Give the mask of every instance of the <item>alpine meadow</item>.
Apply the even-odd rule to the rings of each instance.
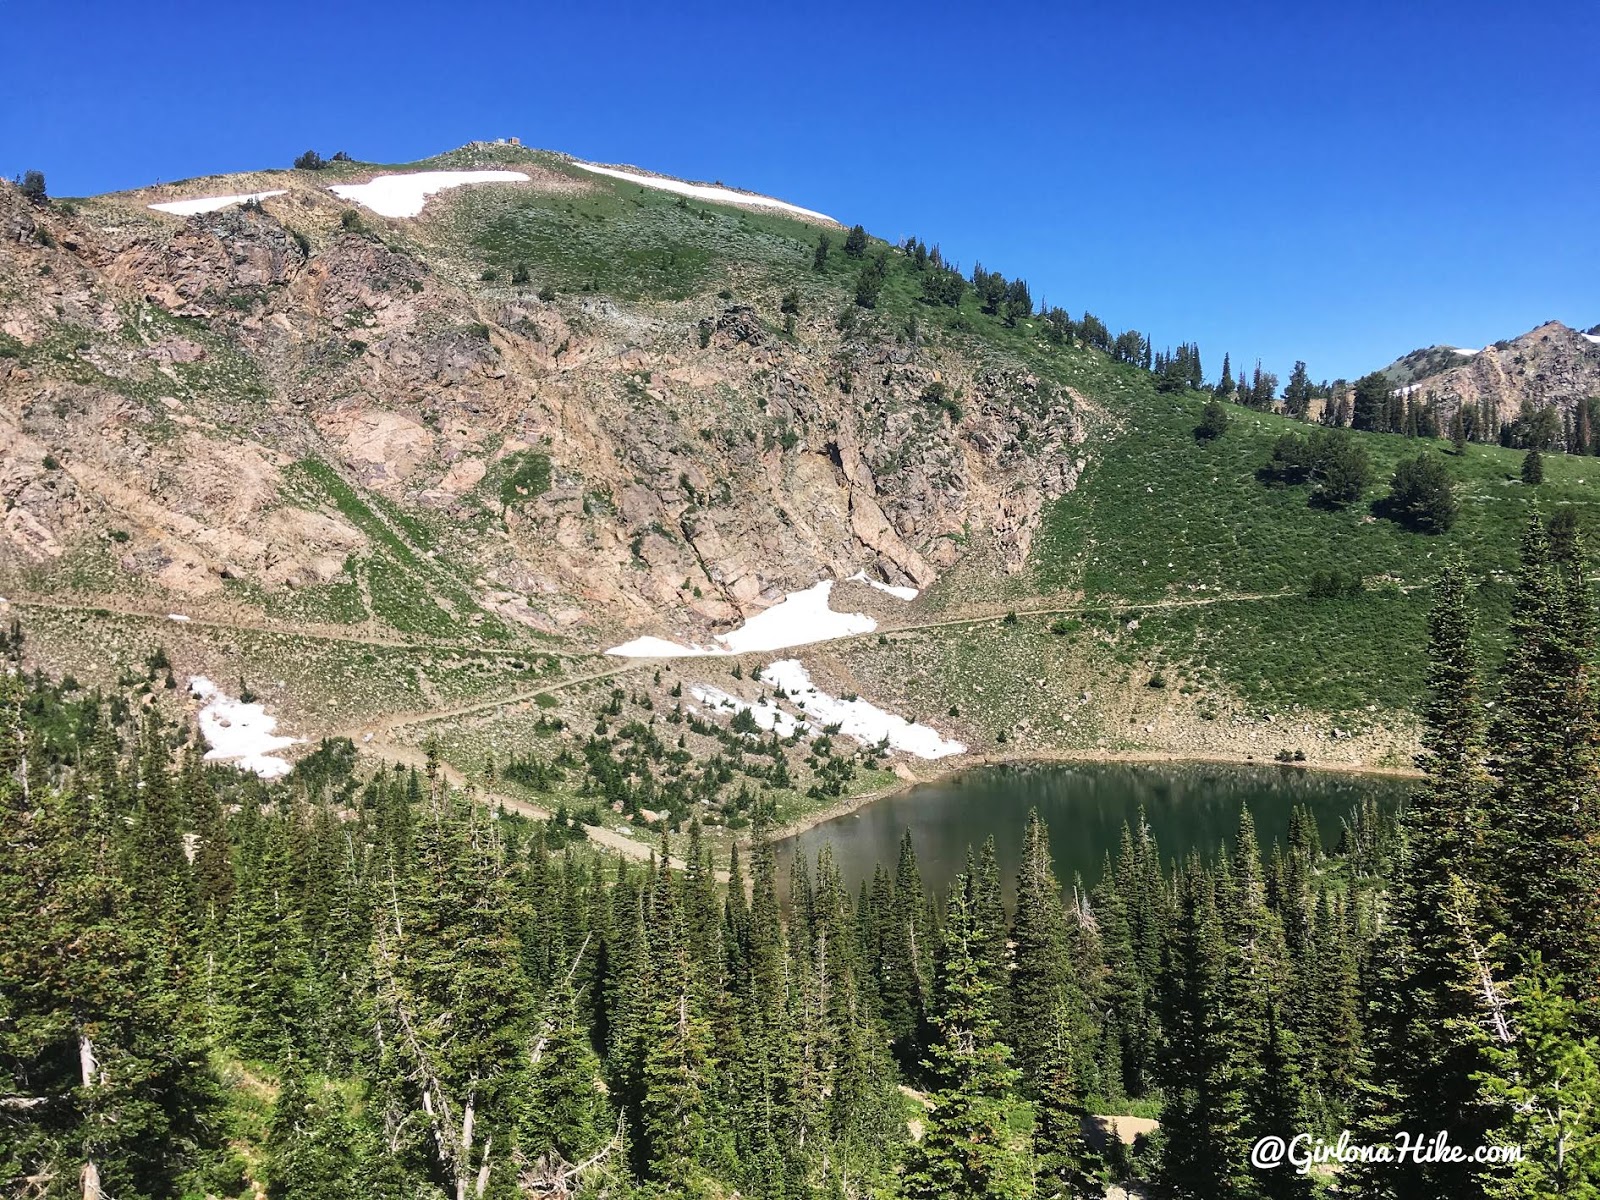
[[[64,199],[30,163],[0,194],[0,1194],[33,1200],[947,1200],[1595,1200],[1600,1197],[1600,612],[1591,578],[1600,531],[1600,328],[1551,320],[1478,349],[1435,344],[1344,380],[1265,366],[1252,348],[1159,338],[1042,297],[1027,279],[954,258],[930,230],[885,237],[786,199],[493,139],[407,163],[371,163],[325,147],[257,169]],[[1023,819],[983,804],[1024,777],[1051,799]],[[906,823],[862,866],[870,805],[890,802]],[[931,786],[954,790],[961,830],[921,815]],[[1161,806],[1112,794],[1120,778],[1143,780]],[[1331,814],[1296,788],[1346,787]]]

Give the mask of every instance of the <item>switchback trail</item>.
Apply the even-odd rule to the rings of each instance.
[[[375,739],[401,727],[468,715],[500,707],[524,703],[540,695],[549,694],[580,684],[614,677],[653,667],[661,660],[650,659],[612,660],[620,664],[604,670],[553,680],[534,688],[492,698],[482,698],[446,707],[418,712],[396,714],[372,721],[363,722],[330,735],[358,739],[369,734]]]
[[[1011,611],[1019,617],[1069,615],[1101,611],[1139,612],[1267,601],[1294,597],[1303,593],[1284,590],[1268,592],[1173,598],[1155,601],[1098,601],[1005,610],[884,625],[870,632],[830,639],[813,645],[833,646],[928,630],[1003,622]],[[537,687],[505,696],[470,701],[448,707],[403,714],[364,723],[341,732],[338,736],[376,735],[405,726],[464,716],[498,707],[521,703],[574,685],[679,664],[765,658],[788,650],[709,656],[609,659],[619,665],[607,669],[551,681]],[[1425,585],[1402,585],[1401,590],[1407,593]],[[597,651],[587,657],[603,660],[603,652]],[[791,650],[798,653],[810,648],[802,645]]]
[[[356,634],[328,625],[300,625],[266,619],[226,619],[202,616],[187,617],[181,621],[173,621],[173,614],[140,607],[116,600],[71,601],[34,597],[5,597],[10,606],[92,615],[105,613],[164,622],[186,627],[255,632],[288,638],[346,643],[384,648],[494,655],[503,657],[522,658],[538,655],[562,658],[586,657],[585,652],[549,647],[539,643],[528,643],[512,646],[384,636],[380,634]]]

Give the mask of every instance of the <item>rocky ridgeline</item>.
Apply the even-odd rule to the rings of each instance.
[[[230,577],[267,593],[339,579],[379,536],[335,503],[296,484],[296,463],[319,458],[347,483],[380,496],[396,535],[410,513],[439,534],[433,557],[459,571],[484,605],[541,628],[730,623],[823,576],[868,572],[920,588],[976,547],[1010,572],[1022,568],[1044,505],[1073,486],[1083,466],[1084,401],[999,357],[978,361],[947,346],[913,345],[868,319],[850,334],[836,328],[837,302],[803,313],[792,336],[779,332],[778,294],[626,304],[594,295],[538,299],[526,290],[485,284],[428,237],[427,223],[375,232],[338,219],[344,205],[311,188],[277,201],[174,221],[117,198],[39,208],[0,184],[0,493],[5,507],[0,574],[7,587],[64,585],[84,546],[111,554],[117,575],[90,586],[216,600]],[[503,493],[502,482],[518,462],[548,459],[548,487]]]
[[[1447,419],[1462,405],[1474,410],[1487,403],[1503,423],[1516,419],[1525,401],[1536,409],[1554,405],[1569,419],[1573,419],[1578,404],[1600,395],[1600,345],[1559,321],[1550,321],[1508,342],[1496,343],[1469,356],[1452,352],[1417,351],[1401,364],[1417,358],[1424,372],[1408,380],[1418,394],[1436,396]]]

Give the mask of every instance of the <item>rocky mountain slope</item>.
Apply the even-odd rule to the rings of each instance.
[[[713,185],[687,185],[510,145],[480,143],[405,167],[356,163],[190,180],[116,195],[35,203],[0,183],[0,631],[20,623],[25,667],[155,695],[193,675],[262,704],[284,737],[344,736],[388,761],[428,762],[511,793],[506,755],[569,765],[512,798],[587,808],[625,777],[676,815],[715,796],[730,830],[758,796],[783,818],[981,756],[1176,755],[1402,767],[1411,760],[1428,588],[1442,555],[1458,550],[1483,576],[1474,596],[1489,634],[1504,620],[1525,515],[1570,503],[1595,546],[1590,458],[1551,455],[1538,490],[1521,484],[1519,453],[1480,443],[1443,459],[1459,490],[1461,517],[1447,535],[1429,535],[1386,517],[1381,494],[1400,459],[1448,446],[1356,431],[1376,482],[1347,509],[1310,504],[1304,488],[1265,484],[1260,471],[1296,420],[1235,407],[1223,437],[1195,437],[1208,393],[1172,389],[1064,324],[962,286],[929,255],[875,241],[853,246],[827,216]],[[861,719],[840,758],[831,734],[736,752],[753,794],[729,777],[730,725],[740,704],[758,726]],[[1557,329],[1497,358],[1538,378],[1582,367],[1587,339]],[[910,722],[918,739],[964,750],[933,758],[878,743]],[[782,622],[830,628],[832,641],[766,635]],[[664,656],[738,628],[712,658]],[[806,673],[809,710],[771,681]],[[1314,586],[1331,572],[1361,585],[1330,598]],[[628,641],[646,658],[604,654]]]
[[[1600,334],[1579,332],[1558,321],[1550,321],[1514,339],[1474,350],[1437,346],[1414,351],[1384,369],[1397,387],[1408,387],[1437,397],[1446,418],[1461,406],[1493,412],[1501,422],[1515,419],[1526,403],[1535,409],[1554,406],[1570,419],[1580,403],[1600,396]]]
[[[329,185],[374,173],[357,165],[209,179],[40,208],[0,184],[0,494],[4,503],[0,587],[14,591],[134,594],[187,611],[251,610],[333,622],[358,618],[421,631],[472,626],[489,638],[525,627],[592,640],[636,626],[720,629],[819,579],[853,574],[923,588],[965,555],[981,552],[1008,572],[1022,568],[1044,505],[1071,488],[1081,468],[1086,403],[972,339],[927,339],[871,315],[839,327],[855,263],[810,271],[819,227],[785,213],[707,205],[583,170],[558,155],[478,145],[418,167],[517,169],[527,180],[440,191],[416,218],[386,218],[331,193]],[[150,210],[152,202],[277,192],[186,218]]]

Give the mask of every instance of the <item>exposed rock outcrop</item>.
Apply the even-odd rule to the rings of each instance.
[[[1575,419],[1578,405],[1600,395],[1600,343],[1558,321],[1550,321],[1508,342],[1500,342],[1469,354],[1454,351],[1426,357],[1429,366],[1443,362],[1449,365],[1418,376],[1406,385],[1417,395],[1435,397],[1446,420],[1460,407],[1490,412],[1502,423],[1516,419],[1526,403],[1536,409],[1554,406],[1568,419]]]
[[[336,580],[377,542],[407,541],[409,569],[452,573],[484,606],[545,629],[591,620],[610,625],[733,622],[822,576],[842,577],[864,567],[887,581],[923,587],[977,544],[1007,571],[1022,568],[1044,505],[1076,484],[1084,435],[1079,400],[1004,362],[976,362],[948,344],[910,343],[885,331],[843,333],[820,307],[783,333],[776,295],[630,303],[589,295],[542,300],[519,289],[483,286],[444,241],[340,227],[338,202],[312,191],[177,221],[105,201],[74,214],[30,206],[0,184],[0,325],[10,340],[0,424],[0,580],[71,556],[73,546],[102,546],[140,584],[192,595],[218,594],[228,578],[270,592]],[[383,501],[364,516],[300,464],[311,460]],[[548,462],[548,487],[502,492],[505,476],[530,460]]]

